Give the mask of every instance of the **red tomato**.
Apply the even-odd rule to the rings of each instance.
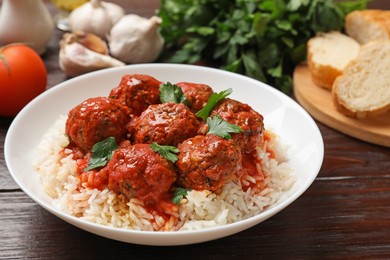
[[[19,44],[17,45],[9,45],[0,48],[0,116],[14,116],[30,101],[46,89],[47,79],[47,74],[45,64],[39,55],[32,49],[25,45]]]

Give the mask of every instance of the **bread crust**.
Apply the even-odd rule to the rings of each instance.
[[[315,84],[321,87],[331,90],[332,88],[333,83],[336,78],[342,74],[342,71],[339,70],[329,65],[323,65],[313,62],[312,55],[308,55],[307,60],[308,66],[310,70],[312,79]]]
[[[338,111],[343,114],[350,117],[360,119],[369,117],[373,117],[379,115],[381,115],[390,111],[390,104],[387,105],[377,109],[368,111],[357,111],[350,108],[343,102],[338,97],[336,87],[332,89],[332,95],[333,103]],[[336,79],[335,84],[338,84],[336,83],[338,79]]]
[[[347,34],[362,44],[375,40],[385,40],[390,39],[390,11],[386,10],[372,9],[366,10],[360,10],[354,11],[348,14],[345,18],[345,29]],[[364,30],[368,29],[364,26],[359,26],[359,28],[355,28],[355,22],[361,18],[366,25],[372,24],[376,25],[375,29],[383,32],[381,38],[367,38],[367,34],[364,34]]]

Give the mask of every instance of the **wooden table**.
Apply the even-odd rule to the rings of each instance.
[[[133,259],[144,258],[157,259],[157,257],[169,259],[174,258],[221,259],[239,257],[252,259],[295,258],[390,258],[390,149],[370,144],[351,138],[318,123],[325,142],[325,158],[320,173],[310,188],[296,201],[280,213],[259,225],[235,235],[206,243],[176,247],[151,247],[123,243],[97,236],[79,229],[59,219],[43,209],[22,192],[12,179],[5,164],[3,150],[5,136],[12,119],[0,118],[0,259],[17,258],[25,259],[30,258],[72,259],[87,258],[122,258]],[[48,69],[48,88],[66,80],[58,65],[58,42],[63,33],[55,30],[47,52],[43,57]],[[150,16],[158,5],[158,0],[138,0],[126,5],[127,11],[146,16]],[[376,7],[389,8],[389,1],[376,2]],[[54,6],[48,4],[51,11],[55,12]]]

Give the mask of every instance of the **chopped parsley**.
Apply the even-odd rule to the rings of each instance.
[[[170,102],[175,103],[183,103],[187,105],[188,105],[188,101],[181,88],[178,86],[169,82],[163,84],[161,84],[159,89],[160,91],[160,100],[162,103],[166,103]]]
[[[227,139],[231,139],[231,137],[230,133],[239,133],[244,131],[238,126],[230,123],[224,120],[219,116],[214,114],[213,118],[208,117],[207,120],[208,130],[207,134],[213,134],[220,137]]]
[[[173,195],[172,202],[177,205],[178,205],[183,198],[187,195],[189,190],[188,189],[177,187]]]
[[[173,163],[174,163],[178,160],[178,156],[175,154],[179,152],[179,149],[174,146],[162,145],[156,144],[158,143],[153,142],[150,146],[153,151],[158,153],[165,158]]]
[[[118,146],[114,137],[108,137],[108,138],[100,142],[94,144],[93,148],[92,149],[92,154],[90,160],[88,161],[88,165],[84,170],[84,172],[97,168],[105,166],[111,158],[113,154],[113,153],[118,147]]]
[[[209,98],[206,105],[199,111],[196,114],[196,116],[202,118],[205,122],[209,115],[210,113],[218,102],[230,95],[232,93],[232,89],[230,88],[228,89],[227,89],[218,93],[213,93]]]

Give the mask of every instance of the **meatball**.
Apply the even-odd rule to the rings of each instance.
[[[109,172],[108,183],[108,188],[118,194],[122,194],[128,199],[135,197],[141,199],[146,206],[158,207],[160,200],[164,199],[170,190],[171,186],[176,180],[177,175],[173,164],[151,149],[149,144],[138,144],[124,148],[120,148],[115,151],[112,158],[103,170]]]
[[[232,179],[241,172],[242,165],[241,162],[241,153],[239,148],[235,145],[233,140],[228,140],[211,134],[209,135],[199,135],[186,140],[177,147],[180,151],[176,165],[179,169],[178,176],[178,183],[184,187],[189,189],[202,190],[209,190],[219,192],[226,182]]]
[[[70,139],[70,144],[74,145],[84,152],[89,152],[95,143],[99,142],[111,136],[115,137],[115,138],[118,143],[126,137],[127,132],[126,125],[129,120],[129,112],[127,108],[123,106],[120,102],[114,99],[106,97],[94,97],[86,100],[69,111],[65,132]]]
[[[219,115],[223,119],[232,124],[234,124],[242,128],[243,132],[239,133],[232,134],[233,139],[243,152],[249,152],[253,151],[262,139],[264,130],[263,116],[254,110],[248,105],[232,99],[226,98],[219,102],[216,106],[211,113],[210,116]]]
[[[199,128],[199,122],[194,114],[190,111],[188,107],[181,103],[164,103],[162,104],[152,105],[137,118],[132,121],[129,125],[129,131],[132,135],[134,143],[151,143],[155,142],[162,145],[177,145],[186,139],[195,136]]]
[[[200,110],[206,105],[209,98],[212,93],[213,95],[213,91],[211,87],[205,84],[201,84],[184,82],[182,82],[175,84],[178,86],[182,89],[183,92],[190,104],[188,105],[192,112],[196,113]]]
[[[159,91],[159,87],[162,82],[150,76],[141,74],[130,74],[123,76],[120,83],[116,88],[112,89],[109,95],[111,97],[117,99],[125,105],[130,109],[130,113],[135,116],[139,116],[148,106],[152,104],[156,104],[160,103]]]

